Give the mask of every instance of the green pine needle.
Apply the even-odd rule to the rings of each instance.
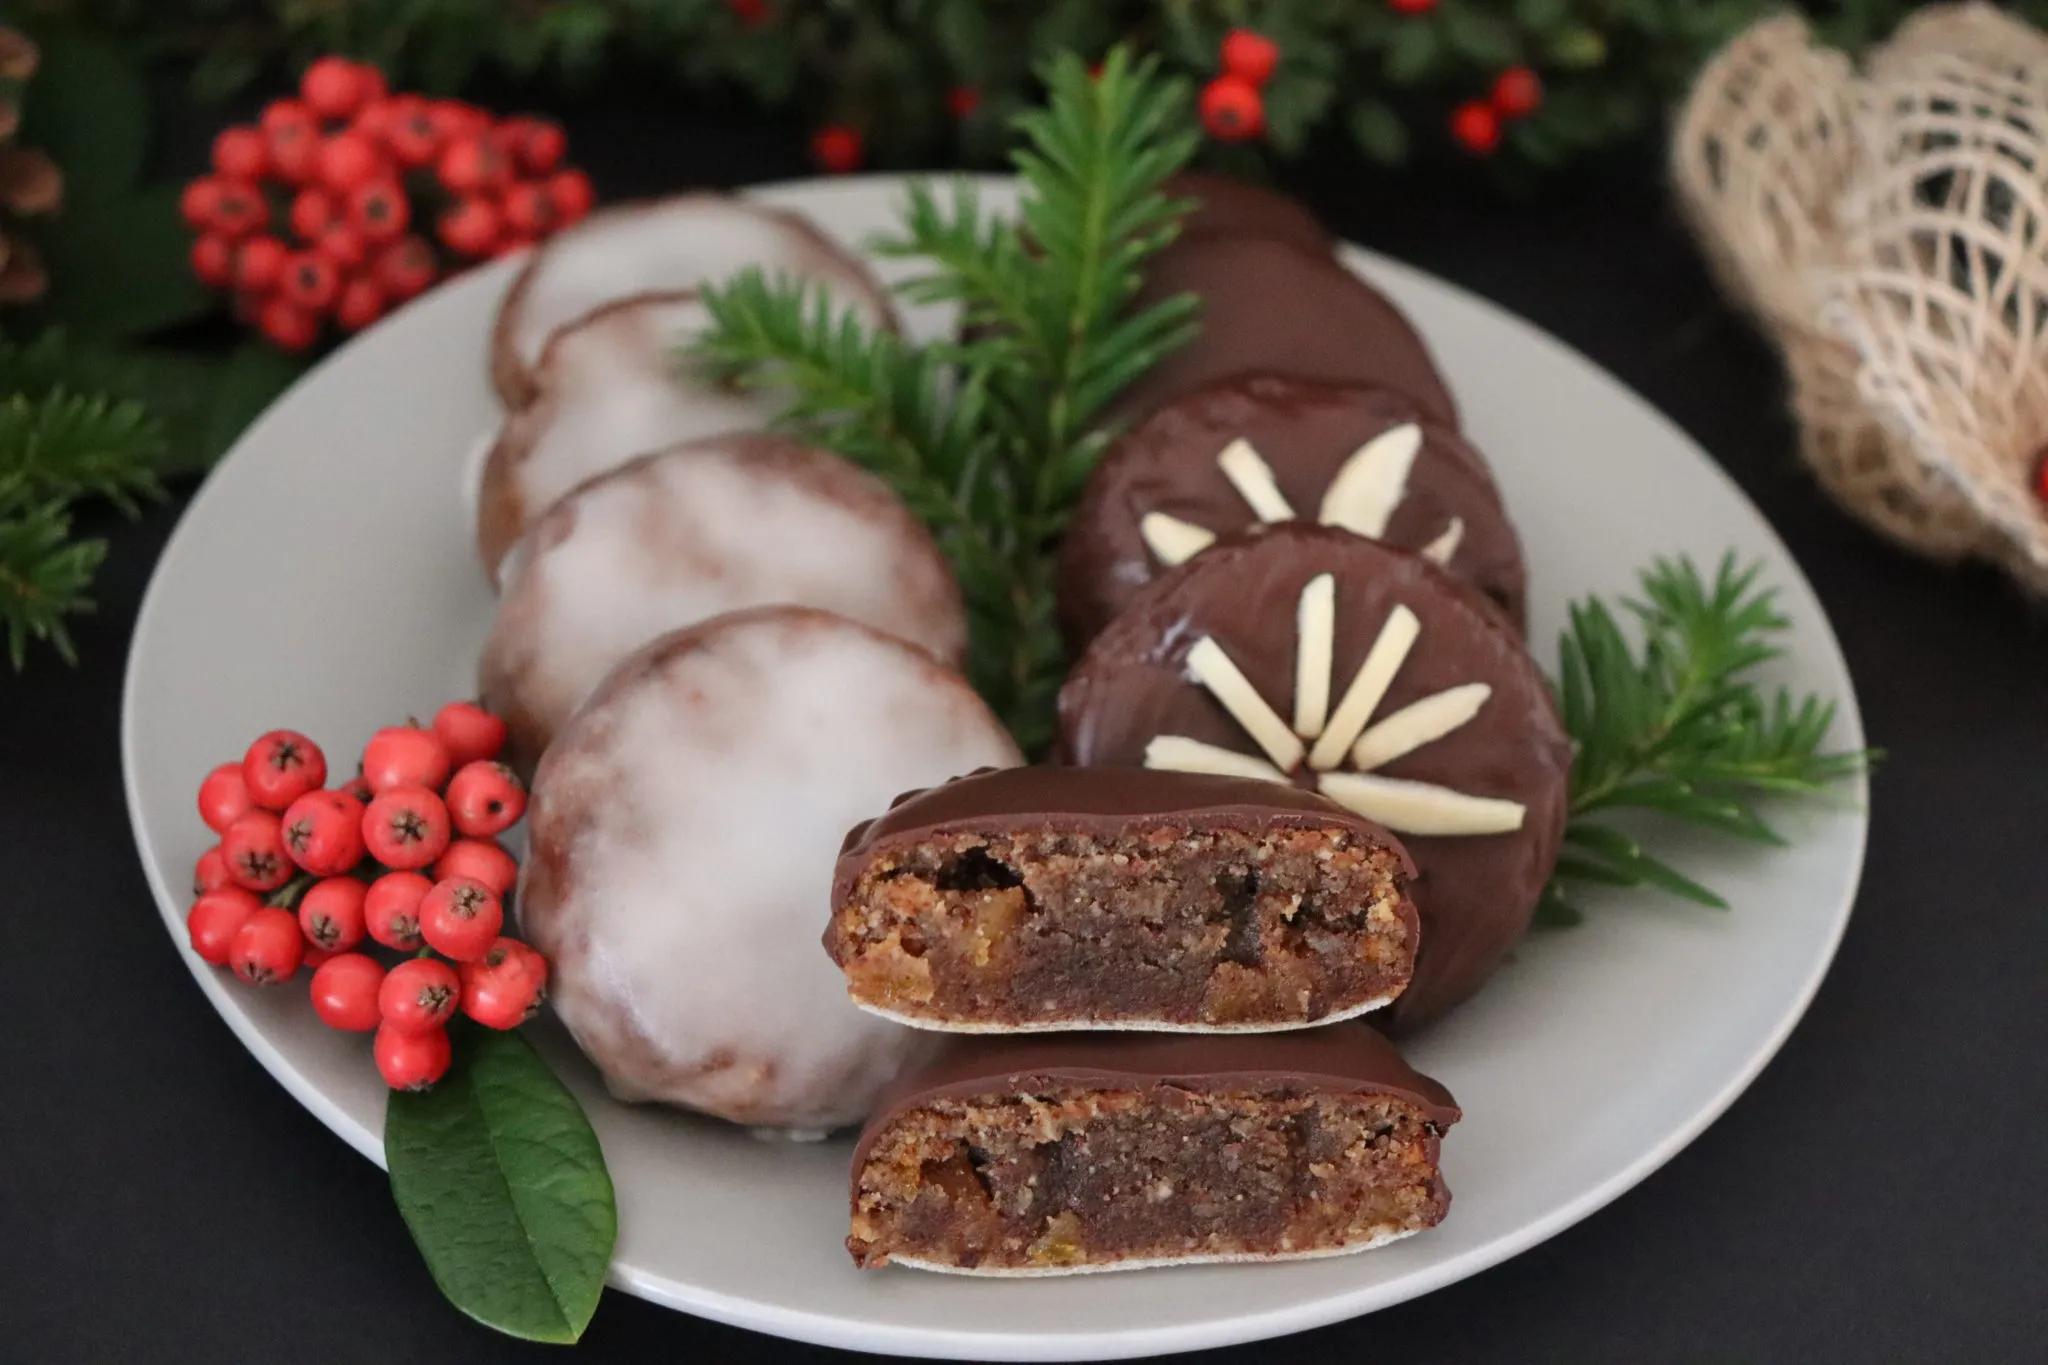
[[[1015,223],[988,216],[971,185],[956,185],[945,199],[924,184],[911,187],[899,235],[876,245],[883,254],[918,258],[929,268],[900,291],[912,302],[945,302],[960,308],[968,339],[917,346],[867,327],[800,282],[747,272],[704,293],[712,324],[690,347],[691,362],[723,382],[787,395],[780,424],[846,456],[884,478],[933,529],[959,575],[971,620],[969,675],[1028,752],[1042,752],[1054,733],[1054,701],[1067,662],[1054,615],[1051,552],[1074,501],[1107,440],[1101,413],[1119,391],[1194,333],[1195,301],[1184,296],[1132,311],[1144,260],[1171,240],[1187,207],[1159,189],[1194,153],[1185,86],[1118,48],[1093,76],[1077,56],[1062,54],[1043,72],[1050,103],[1018,120],[1023,203]]]
[[[1782,689],[1767,697],[1746,675],[1781,652],[1774,641],[1788,626],[1775,604],[1775,591],[1757,587],[1760,564],[1739,569],[1731,553],[1708,581],[1689,559],[1659,559],[1640,575],[1641,597],[1623,602],[1642,639],[1634,648],[1613,611],[1596,597],[1572,605],[1568,628],[1560,637],[1556,691],[1566,728],[1575,741],[1565,853],[1539,908],[1538,923],[1571,923],[1579,917],[1565,889],[1574,884],[1652,888],[1709,907],[1726,908],[1725,900],[1648,852],[1605,818],[1618,811],[1645,811],[1762,844],[1786,842],[1755,809],[1757,800],[1772,795],[1811,795],[1870,766],[1876,751],[1823,751],[1835,708],[1814,696],[1795,700]]]
[[[106,551],[104,540],[72,540],[72,507],[81,500],[99,497],[132,515],[139,499],[160,496],[154,468],[163,451],[162,430],[140,405],[69,388],[88,372],[73,367],[62,338],[52,332],[28,347],[0,341],[0,463],[0,627],[5,633],[8,658],[17,671],[24,667],[31,642],[46,643],[68,662],[76,661],[65,618],[91,609],[90,583]]]

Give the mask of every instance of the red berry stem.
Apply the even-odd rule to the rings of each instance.
[[[310,872],[299,872],[281,886],[267,895],[263,901],[264,905],[290,910],[296,910],[300,901],[308,889],[321,879]]]

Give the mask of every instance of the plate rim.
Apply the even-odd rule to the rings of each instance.
[[[696,1288],[613,1261],[607,1284],[668,1309],[787,1339],[849,1350],[923,1357],[1004,1360],[1120,1359],[1242,1344],[1322,1327],[1408,1301],[1496,1266],[1590,1217],[1665,1165],[1723,1115],[1774,1058],[1806,1013],[1835,959],[1860,892],[1870,835],[1869,774],[1861,773],[1841,794],[1853,814],[1853,863],[1841,903],[1830,911],[1823,952],[1745,1062],[1690,1117],[1590,1189],[1482,1245],[1426,1265],[1398,1280],[1227,1319],[1041,1337],[865,1322]],[[138,856],[157,908],[189,973],[238,1041],[303,1108],[381,1170],[384,1166],[382,1135],[355,1121],[278,1048],[231,992],[226,977],[184,950],[183,899],[159,872],[163,862],[146,826],[137,778],[139,661],[149,632],[158,628],[164,568],[191,533],[192,512],[218,491],[220,473],[255,449],[279,408],[337,358],[376,339],[374,327],[353,337],[306,370],[248,426],[201,481],[157,557],[138,605],[123,667],[119,727],[123,796]],[[1778,530],[1705,446],[1611,370],[1531,320],[1454,281],[1343,239],[1337,249],[1347,267],[1367,276],[1399,276],[1450,293],[1488,318],[1606,378],[1642,418],[1665,429],[1748,511],[1793,575],[1778,587],[1802,591],[1815,608],[1819,631],[1805,643],[1841,683],[1836,722],[1850,747],[1867,745],[1855,682],[1825,603]],[[901,188],[912,180],[967,181],[987,191],[1015,185],[1015,176],[941,171],[777,180],[734,187],[736,196],[863,194]],[[474,270],[442,287],[483,290],[520,267],[524,251]],[[441,292],[435,289],[399,311],[407,311]]]

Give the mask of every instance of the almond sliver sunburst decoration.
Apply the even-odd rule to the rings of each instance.
[[[1492,692],[1485,683],[1462,684],[1425,696],[1374,722],[1381,703],[1421,634],[1420,621],[1406,606],[1395,605],[1332,712],[1327,705],[1336,681],[1330,673],[1337,607],[1334,576],[1324,572],[1305,583],[1298,602],[1295,722],[1291,728],[1211,635],[1200,637],[1188,653],[1187,669],[1266,756],[1262,759],[1186,736],[1162,733],[1146,745],[1146,767],[1258,777],[1285,783],[1305,764],[1316,789],[1336,802],[1401,834],[1482,835],[1519,830],[1526,812],[1522,803],[1458,791],[1446,786],[1378,775],[1376,769],[1457,730],[1477,716]]]
[[[1344,528],[1367,538],[1379,539],[1406,492],[1410,472],[1423,441],[1420,426],[1410,421],[1391,428],[1356,449],[1327,486],[1317,516],[1319,524]],[[1215,462],[1260,522],[1270,524],[1296,519],[1297,514],[1280,489],[1272,468],[1251,442],[1241,437],[1225,445]],[[1140,529],[1148,548],[1166,566],[1178,565],[1209,547],[1217,537],[1214,531],[1154,510],[1142,517]],[[1447,565],[1463,539],[1463,519],[1452,515],[1440,533],[1418,552],[1440,565]]]

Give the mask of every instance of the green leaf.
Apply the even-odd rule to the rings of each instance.
[[[1353,138],[1368,157],[1383,164],[1398,164],[1406,158],[1409,148],[1409,135],[1406,127],[1392,108],[1376,100],[1366,99],[1354,105],[1348,117],[1348,127]]]
[[[386,1158],[396,1203],[439,1288],[457,1308],[498,1331],[529,1340],[569,1344],[578,1339],[597,1306],[616,1237],[614,1190],[596,1137],[576,1100],[519,1033],[463,1027],[453,1031],[457,1057],[446,1076],[426,1092],[393,1092],[388,1102],[385,1129]]]
[[[1533,30],[1547,30],[1563,19],[1569,9],[1569,0],[1515,0],[1514,12],[1516,20],[1525,28]]]
[[[138,180],[146,147],[148,123],[147,97],[140,75],[121,50],[109,44],[72,34],[52,36],[44,43],[41,63],[24,99],[20,140],[48,152],[64,173],[66,217],[89,219],[92,214],[79,212],[125,194]]]
[[[178,186],[166,185],[92,204],[67,203],[59,220],[38,226],[38,240],[50,262],[52,290],[40,311],[78,336],[90,339],[131,338],[193,320],[211,311],[217,301],[192,275],[188,265],[191,236],[177,215]]]
[[[1520,52],[1513,31],[1499,19],[1470,6],[1454,6],[1442,10],[1444,35],[1451,49],[1471,62],[1488,69],[1498,68],[1517,62]]]
[[[302,373],[305,365],[262,343],[248,341],[217,363],[203,419],[189,448],[173,452],[173,456],[209,468],[232,445],[246,427]]]
[[[1412,20],[1397,26],[1388,44],[1384,64],[1384,72],[1388,80],[1399,85],[1415,84],[1427,74],[1438,58],[1441,46],[1434,26],[1418,20]]]

